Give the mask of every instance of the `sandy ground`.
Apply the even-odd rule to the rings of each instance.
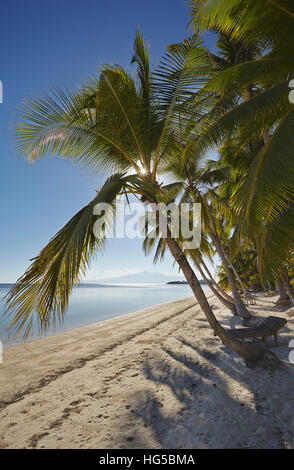
[[[228,351],[212,333],[203,314],[192,298],[165,304],[132,314],[5,350],[4,361],[0,368],[0,448],[169,448],[294,448],[294,366],[288,362],[289,341],[294,338],[294,317],[274,310],[275,299],[257,296],[257,305],[249,308],[256,317],[279,315],[287,318],[288,322],[279,335],[279,346],[271,349],[287,363],[286,370],[277,372],[254,371],[247,369],[237,355]],[[235,327],[236,320],[214,297],[209,297],[216,315],[223,325]]]

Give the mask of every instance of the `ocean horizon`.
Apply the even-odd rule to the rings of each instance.
[[[68,309],[62,324],[58,324],[49,328],[47,332],[40,335],[38,328],[38,322],[34,319],[32,331],[25,342],[28,342],[88,325],[138,311],[149,307],[168,302],[183,299],[193,295],[189,286],[181,284],[92,284],[81,284],[75,287],[71,296]],[[9,317],[3,316],[5,303],[4,298],[13,284],[0,283],[0,340],[2,341],[4,348],[11,347],[23,343],[22,332],[17,337],[9,333]],[[203,286],[205,290],[207,286]]]

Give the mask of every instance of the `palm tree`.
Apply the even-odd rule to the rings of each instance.
[[[214,32],[218,35],[217,48],[217,53],[212,53],[207,48],[206,53],[207,66],[205,70],[206,76],[205,85],[183,103],[182,113],[189,112],[192,106],[200,107],[199,119],[195,121],[193,116],[190,123],[190,133],[197,137],[194,147],[195,154],[202,154],[212,146],[216,146],[217,142],[211,132],[214,128],[213,124],[223,116],[229,114],[239,103],[250,99],[254,93],[254,87],[252,83],[247,83],[247,85],[239,90],[233,87],[224,94],[214,87],[214,83],[219,77],[234,71],[236,66],[258,59],[262,56],[264,45],[254,41],[247,41],[235,39],[232,35],[215,28]],[[240,298],[234,277],[236,278],[244,294],[247,294],[247,289],[233,263],[228,249],[222,239],[223,227],[215,222],[219,219],[219,214],[215,214],[215,201],[210,202],[202,200],[203,209],[205,209],[209,221],[208,230],[213,243],[221,259],[230,281],[230,286],[235,300],[237,311],[246,322],[250,319],[250,314]],[[188,162],[190,151],[182,154],[181,163],[177,165],[180,172],[195,164],[195,157],[192,155],[192,163]],[[182,43],[168,46],[171,54],[180,54]],[[190,180],[196,180],[196,169],[192,168]],[[194,69],[193,62],[190,66],[191,74]],[[222,221],[228,225],[226,218],[222,216]],[[244,147],[244,143],[240,142],[238,146]],[[240,181],[235,189],[240,189]],[[239,225],[241,217],[236,221]],[[197,2],[202,5],[207,2]],[[247,163],[247,170],[251,161]],[[228,197],[228,204],[231,202]]]
[[[185,165],[180,164],[183,159],[178,157],[171,159],[166,169],[173,174],[177,181],[182,181],[184,192],[182,196],[182,202],[201,203],[203,215],[203,230],[210,238],[216,250],[222,261],[228,277],[231,291],[233,296],[235,306],[231,310],[238,313],[246,323],[252,316],[246,308],[239,295],[232,268],[232,262],[228,260],[229,256],[224,247],[216,224],[215,201],[219,203],[222,201],[217,195],[217,189],[214,184],[222,182],[226,178],[227,168],[222,168],[214,169],[206,168],[204,163],[201,159],[195,157],[185,161]],[[191,137],[188,145],[192,150],[194,141],[197,149],[197,139]],[[222,206],[222,212],[228,212],[224,204]],[[182,153],[186,154],[186,147]],[[197,269],[200,271],[199,267],[196,265]],[[195,264],[195,256],[193,260]]]
[[[92,168],[95,172],[108,171],[110,175],[93,200],[83,208],[60,230],[34,260],[32,264],[11,290],[7,299],[7,311],[13,316],[10,326],[16,329],[26,327],[26,334],[31,327],[33,315],[37,315],[41,329],[46,329],[52,320],[62,321],[72,289],[87,269],[93,255],[103,248],[106,240],[105,231],[101,231],[101,238],[94,237],[93,228],[98,218],[93,209],[97,203],[108,203],[110,208],[115,207],[117,199],[123,194],[134,194],[147,204],[158,203],[167,199],[171,187],[161,185],[157,179],[160,168],[170,156],[182,151],[186,133],[181,117],[180,105],[191,93],[191,87],[203,83],[201,66],[206,64],[206,52],[197,36],[185,41],[178,56],[167,55],[162,62],[161,70],[167,66],[169,74],[174,67],[175,76],[167,78],[151,72],[149,61],[149,52],[140,33],[137,32],[134,43],[134,51],[132,62],[137,66],[137,74],[134,79],[121,66],[107,65],[103,67],[97,79],[92,79],[78,92],[58,90],[55,95],[26,100],[19,108],[20,121],[17,125],[16,138],[19,151],[32,163],[50,152]],[[224,344],[242,356],[248,366],[267,366],[278,362],[276,357],[261,345],[241,343],[219,324],[207,300],[195,273],[167,225],[165,239],[167,246],[186,278],[210,326]],[[198,78],[185,66],[192,61],[201,71]],[[110,223],[106,210],[106,227]],[[176,71],[180,62],[181,72]],[[159,210],[158,217],[163,217]]]
[[[256,290],[261,290],[262,286],[260,276],[258,269],[257,253],[254,245],[247,240],[243,240],[243,244],[239,246],[238,250],[234,251],[233,260],[234,264],[236,267],[243,283],[246,283],[249,289]],[[228,280],[225,271],[221,265],[218,272],[218,278],[222,277],[220,282],[222,286],[229,286]]]
[[[229,309],[235,314],[237,313],[234,301],[219,285],[215,280],[209,270],[203,258],[204,253],[212,262],[211,251],[211,247],[206,237],[202,235],[199,249],[184,249],[185,239],[179,234],[177,242],[185,254],[192,262],[213,294],[217,297],[224,306]],[[146,255],[149,255],[155,247],[155,253],[153,259],[154,264],[164,259],[167,247],[166,241],[161,237],[160,239],[160,231],[157,223],[152,231],[148,233],[147,230],[143,244],[143,248]]]
[[[235,41],[243,41],[249,45],[255,41],[262,55],[217,72],[207,85],[206,92],[215,93],[221,96],[231,96],[238,95],[240,98],[231,109],[224,113],[215,111],[203,132],[201,146],[206,149],[214,145],[218,146],[223,140],[239,132],[239,149],[253,139],[258,139],[260,143],[254,154],[242,183],[233,197],[234,208],[255,235],[258,246],[260,269],[263,275],[272,282],[274,277],[278,277],[288,252],[293,248],[293,195],[294,191],[293,178],[294,172],[293,155],[294,151],[293,140],[294,107],[289,101],[289,83],[294,75],[294,9],[293,2],[288,0],[226,0],[191,0],[190,4],[191,22],[195,32],[215,30],[229,36]]]

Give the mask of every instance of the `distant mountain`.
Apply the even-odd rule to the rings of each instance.
[[[170,281],[166,283],[169,285],[188,285],[188,282],[186,281]],[[206,285],[206,282],[203,280],[199,280],[199,283],[202,285]]]
[[[111,284],[134,284],[138,283],[143,284],[166,283],[170,281],[184,281],[184,278],[180,276],[170,275],[162,274],[164,273],[154,272],[143,271],[138,273],[125,275],[113,278],[101,279],[95,281],[91,281],[92,285],[93,283],[104,284],[104,283]]]

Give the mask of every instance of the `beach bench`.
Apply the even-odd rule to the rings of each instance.
[[[256,327],[248,328],[240,328],[228,330],[233,334],[235,338],[240,339],[244,341],[246,337],[247,338],[261,338],[266,344],[268,336],[274,336],[275,341],[275,345],[278,345],[278,331],[288,322],[285,318],[270,316],[264,320],[261,324]]]

